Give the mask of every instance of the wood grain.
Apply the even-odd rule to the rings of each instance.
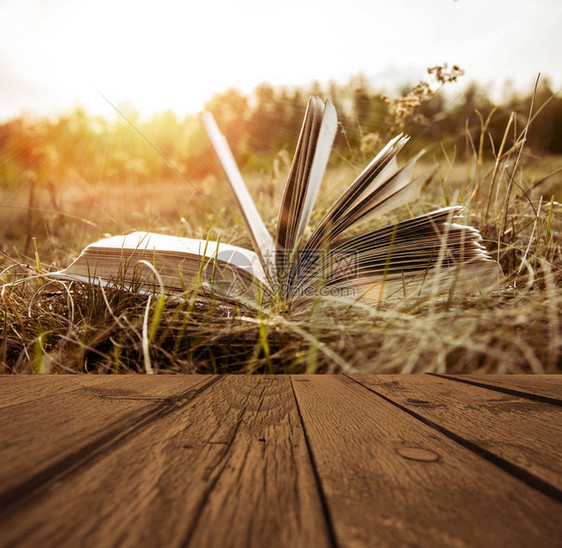
[[[345,546],[392,546],[397,544],[423,546],[527,546],[531,545],[554,546],[558,544],[562,529],[559,521],[560,505],[472,452],[446,438],[424,423],[366,389],[360,390],[353,380],[340,376],[295,378],[293,383],[299,407],[328,506],[338,544]]]
[[[0,424],[0,546],[202,546],[209,547],[315,546],[559,546],[562,539],[559,441],[562,409],[554,401],[558,379],[470,377],[480,383],[497,383],[494,389],[433,375],[353,376],[133,376],[0,377],[4,419]],[[517,390],[527,389],[535,399],[516,395]]]
[[[4,375],[0,384],[0,409],[5,409],[11,406],[44,398],[52,398],[55,391],[59,395],[65,392],[72,392],[87,387],[99,386],[112,381],[112,377],[108,376],[92,375],[64,375],[53,377],[46,377],[42,375]]]
[[[29,491],[39,486],[52,476],[79,462],[110,443],[128,427],[143,421],[152,416],[159,407],[170,405],[177,397],[187,393],[194,387],[209,380],[206,376],[156,377],[140,376],[125,376],[94,382],[79,376],[42,376],[42,384],[51,390],[51,397],[44,397],[38,389],[29,391],[34,397],[9,407],[9,419],[0,422],[0,444],[2,459],[0,470],[0,504],[5,506],[20,495],[10,491],[20,485],[20,491]],[[15,395],[25,392],[23,383],[16,383]],[[38,383],[31,381],[30,385],[34,389]]]
[[[534,395],[555,400],[562,405],[562,375],[459,375],[447,375],[448,379],[472,384],[475,386],[485,386],[491,389],[506,389],[520,393],[517,395],[524,396],[526,394]]]
[[[562,439],[562,412],[556,406],[466,384],[453,382],[447,379],[425,375],[403,376],[389,384],[383,378],[370,375],[352,375],[354,379],[433,423],[439,428],[443,428],[517,466],[562,491],[562,461],[559,444]]]
[[[230,377],[226,383],[223,378],[208,388],[199,396],[149,424],[135,435],[114,446],[99,458],[65,477],[61,488],[55,487],[25,504],[0,533],[10,542],[20,545],[37,545],[47,538],[52,544],[71,546],[103,546],[113,544],[128,546],[256,546],[329,545],[328,532],[313,472],[288,378],[248,377]]]

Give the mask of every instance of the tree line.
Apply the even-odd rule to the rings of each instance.
[[[308,97],[314,95],[331,98],[336,107],[340,124],[331,161],[364,163],[389,139],[401,131],[415,137],[415,145],[421,148],[455,147],[459,157],[474,154],[482,135],[486,153],[491,155],[498,150],[503,139],[513,143],[527,121],[533,92],[512,93],[500,104],[495,104],[486,89],[473,82],[456,98],[440,90],[463,73],[458,67],[441,66],[429,68],[429,81],[405,88],[394,98],[374,88],[366,78],[358,75],[345,84],[329,83],[325,87],[316,83],[300,88],[276,87],[261,83],[250,95],[232,88],[213,96],[204,107],[213,113],[239,164],[244,170],[270,170],[273,158],[288,163],[295,147]],[[57,183],[77,181],[92,183],[103,180],[139,183],[175,176],[173,166],[190,178],[203,177],[217,167],[211,148],[197,116],[193,115],[180,119],[170,110],[144,121],[134,109],[125,109],[126,120],[121,117],[111,121],[78,109],[55,119],[29,119],[21,116],[0,125],[0,187],[15,187],[30,179]],[[528,133],[527,149],[540,154],[562,154],[562,96],[554,93],[550,82],[543,80],[534,95],[534,117]]]

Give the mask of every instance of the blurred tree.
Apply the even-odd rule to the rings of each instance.
[[[416,146],[464,145],[466,125],[474,141],[480,140],[481,124],[493,111],[485,138],[491,137],[497,151],[512,111],[517,112],[516,131],[510,130],[508,147],[523,128],[527,118],[531,99],[531,94],[515,94],[508,86],[503,104],[495,105],[489,96],[489,90],[472,82],[456,100],[437,92],[426,82],[404,89],[402,97],[388,98],[373,89],[364,75],[356,75],[345,86],[330,81],[324,90],[317,81],[306,87],[286,88],[261,83],[249,97],[233,87],[213,96],[205,105],[214,115],[241,166],[269,170],[274,157],[284,149],[290,159],[294,151],[308,98],[312,94],[330,97],[336,106],[341,129],[336,137],[332,162],[365,159],[357,157],[358,150],[366,157],[376,153],[386,141],[400,131],[416,137]],[[85,110],[79,108],[56,119],[35,119],[19,118],[0,124],[0,185],[4,187],[21,185],[30,180],[56,185],[78,181],[92,183],[103,180],[140,182],[175,176],[168,163],[162,160],[125,120],[118,117],[112,122],[100,117],[90,117]],[[206,175],[217,166],[207,138],[197,117],[191,116],[180,121],[172,111],[161,112],[145,122],[131,105],[124,104],[119,108],[135,126],[180,170],[190,177]],[[553,94],[551,82],[541,80],[535,100],[534,113],[541,111],[532,123],[528,136],[528,147],[537,153],[562,154],[562,96]],[[460,68],[431,67],[431,77],[441,84],[458,77]]]

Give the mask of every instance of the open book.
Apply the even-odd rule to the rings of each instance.
[[[383,300],[434,297],[457,292],[477,292],[496,286],[502,275],[500,267],[487,253],[478,230],[453,222],[463,208],[452,206],[384,227],[357,232],[358,225],[417,199],[425,177],[412,178],[413,167],[419,155],[400,168],[396,158],[409,139],[401,135],[391,140],[337,199],[306,238],[305,233],[320,187],[337,129],[337,116],[332,102],[313,97],[309,101],[281,202],[275,236],[269,233],[244,182],[227,143],[209,112],[202,113],[203,123],[233,191],[251,239],[253,251],[219,242],[140,232],[104,239],[89,245],[68,268],[50,275],[58,278],[117,286],[141,292],[163,291],[169,294],[180,294],[195,284],[201,289],[200,295],[213,294],[225,300],[281,298],[285,303],[302,304],[320,295],[366,300],[378,303]]]

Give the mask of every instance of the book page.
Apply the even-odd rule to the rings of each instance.
[[[379,181],[382,183],[381,177],[394,168],[396,155],[406,143],[408,139],[398,136],[389,142],[377,155],[336,201],[320,221],[307,244],[307,248],[319,248],[339,219],[344,218],[349,209],[363,196],[368,189],[373,187],[374,182]]]
[[[319,191],[322,180],[329,158],[337,129],[337,116],[335,108],[331,101],[327,99],[325,107],[316,145],[309,176],[308,183],[300,217],[296,231],[296,243],[300,240],[309,221],[311,213]]]
[[[276,256],[277,267],[283,272],[285,269],[285,264],[286,258],[284,252],[288,247],[288,243],[290,236],[289,232],[293,217],[293,211],[298,180],[302,173],[303,169],[304,158],[309,147],[310,133],[316,108],[315,98],[310,98],[307,107],[294,155],[285,187],[279,212],[276,235],[276,248],[281,252]]]
[[[306,295],[308,286],[314,286],[318,280],[323,280],[326,290],[367,300],[413,297],[432,294],[434,298],[456,291],[462,294],[475,292],[498,287],[503,278],[499,264],[493,261],[482,244],[482,237],[475,228],[458,224],[452,221],[463,211],[461,207],[451,206],[349,238],[332,247],[327,253],[324,264],[329,266],[329,270],[322,273],[320,264],[310,265],[309,271],[299,279],[295,291],[296,295]]]
[[[201,116],[205,128],[234,193],[251,238],[254,249],[260,260],[270,283],[275,286],[276,280],[276,274],[274,261],[275,253],[275,247],[274,242],[265,225],[244,182],[226,139],[220,131],[211,112],[203,111]]]
[[[324,106],[322,100],[313,96],[309,101],[286,186],[280,209],[276,241],[278,253],[277,258],[277,268],[284,271],[303,234],[311,214],[327,164],[337,129],[337,115],[332,103],[329,99]]]

